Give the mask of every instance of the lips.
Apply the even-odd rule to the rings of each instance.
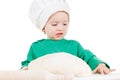
[[[64,34],[62,33],[57,33],[56,36],[62,36]]]

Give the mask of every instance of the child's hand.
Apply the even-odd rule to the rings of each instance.
[[[24,67],[20,70],[28,70],[28,67]]]
[[[94,71],[93,69],[93,73],[94,73],[107,74],[108,74],[113,71],[114,71],[116,70],[107,68],[105,64],[102,63],[98,65],[97,68],[96,67]]]

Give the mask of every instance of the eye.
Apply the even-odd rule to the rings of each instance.
[[[53,26],[57,26],[57,23],[52,23],[54,24],[50,24]]]
[[[67,26],[69,24],[67,23],[63,23],[64,26]]]
[[[65,26],[68,24],[63,24]]]

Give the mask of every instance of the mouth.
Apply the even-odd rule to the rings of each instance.
[[[63,33],[57,33],[57,34],[55,35],[59,37],[63,35]]]

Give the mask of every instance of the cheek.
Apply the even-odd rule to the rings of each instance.
[[[51,28],[47,29],[46,27],[45,31],[47,34],[51,34],[55,31]]]
[[[67,31],[68,29],[67,25],[64,29],[65,30]]]
[[[50,30],[48,29],[51,29],[47,26],[45,27],[45,31],[47,34]]]

